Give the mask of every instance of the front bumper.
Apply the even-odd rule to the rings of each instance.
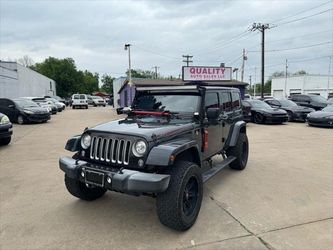
[[[288,116],[266,116],[265,119],[266,122],[269,123],[283,123],[288,121]]]
[[[80,174],[89,171],[93,171],[98,173],[103,174],[103,187],[109,190],[121,192],[131,194],[156,193],[160,193],[165,191],[168,187],[170,180],[170,175],[159,174],[151,173],[147,173],[136,171],[124,169],[120,172],[118,169],[101,166],[94,164],[89,163],[85,161],[80,160],[76,160],[70,157],[61,157],[59,160],[59,165],[61,170],[64,171],[67,176],[74,179],[77,179],[82,182],[86,182],[85,178]],[[112,180],[108,182],[108,178]]]
[[[8,124],[0,125],[0,138],[6,138],[11,137],[12,133],[13,133],[12,130],[12,124],[10,123]]]
[[[320,119],[307,119],[307,123],[312,126],[325,127],[333,128],[333,122],[332,120]]]
[[[25,115],[26,119],[30,122],[41,122],[45,121],[50,120],[51,117],[49,113],[44,113],[46,114],[27,114]]]

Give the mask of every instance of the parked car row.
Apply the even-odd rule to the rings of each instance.
[[[78,108],[83,108],[88,109],[89,105],[96,106],[94,107],[101,106],[106,107],[106,100],[99,96],[95,96],[83,94],[73,94],[71,98],[71,105],[73,109]]]
[[[13,99],[4,98],[0,98],[0,112],[6,115],[9,119],[12,122],[20,124],[36,122],[46,122],[51,119],[51,115],[61,112],[65,109],[65,104],[60,102],[55,99],[51,97],[21,97]]]
[[[9,119],[8,116],[4,115],[5,114],[0,113],[0,145],[7,145],[10,143],[12,134],[12,124]]]
[[[261,100],[257,99],[246,99],[242,101],[243,107],[243,116],[245,121],[257,123],[275,123],[280,124],[289,121],[298,121],[307,122],[309,125],[314,126],[333,127],[333,105],[322,97],[317,95],[295,95],[288,99],[265,98]]]

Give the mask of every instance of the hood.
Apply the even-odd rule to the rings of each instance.
[[[258,112],[262,111],[260,112],[265,112],[271,114],[286,114],[286,111],[281,109],[275,108],[253,108],[251,109]]]
[[[98,125],[89,129],[88,131],[95,132],[93,131],[100,132],[106,132],[118,134],[131,135],[145,138],[148,142],[149,141],[166,137],[170,137],[175,136],[184,132],[192,130],[194,128],[194,124],[190,123],[182,124],[158,124],[138,123],[135,121],[130,121],[123,119],[124,120],[119,120],[106,123]]]
[[[287,107],[282,107],[283,109],[288,110],[295,112],[311,112],[316,111],[312,108],[301,106],[289,106]]]
[[[333,117],[333,112],[317,111],[315,112],[313,112],[309,114],[309,117],[314,118],[322,118],[329,117]]]
[[[43,107],[31,107],[27,108],[21,108],[22,111],[25,112],[23,111],[28,111],[32,112],[36,114],[42,114],[49,113],[47,109]]]

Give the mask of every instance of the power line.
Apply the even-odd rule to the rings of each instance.
[[[300,18],[284,22],[280,23],[277,24],[277,27],[287,24],[299,21],[310,18],[314,16],[320,15],[330,11],[333,10],[333,8],[331,8],[326,10],[310,15]]]
[[[283,49],[271,50],[265,50],[265,52],[273,52],[286,51],[300,49],[308,48],[312,47],[321,46],[326,44],[330,44],[333,43],[333,41],[328,41],[326,42],[315,44],[310,45],[301,47],[287,48]],[[260,51],[247,51],[250,52],[262,52]]]
[[[277,23],[283,20],[288,19],[290,18],[306,12],[311,11],[327,4],[331,2],[333,2],[332,0],[325,2],[321,4],[317,5],[307,9],[303,10],[292,15],[287,16],[280,19],[278,19],[270,22],[273,23]]]
[[[165,55],[151,50],[150,50],[140,47],[136,45],[132,45],[132,46],[136,46],[135,47],[147,52],[153,54],[163,57],[169,58],[171,59],[178,60],[180,59],[172,56]]]

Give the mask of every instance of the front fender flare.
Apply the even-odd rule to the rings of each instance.
[[[147,165],[162,166],[167,166],[173,164],[173,160],[171,158],[172,155],[176,157],[178,155],[186,150],[191,149],[189,148],[194,148],[199,152],[200,152],[196,141],[192,140],[186,140],[182,139],[184,140],[176,140],[165,143],[152,148],[147,158],[146,163]],[[198,152],[198,156],[200,159],[200,155]]]
[[[65,149],[72,152],[76,152],[80,150],[81,148],[80,142],[81,138],[81,135],[78,135],[74,136],[68,140],[65,146]]]

